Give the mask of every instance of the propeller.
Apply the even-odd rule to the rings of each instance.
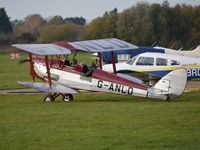
[[[30,59],[21,59],[23,60],[19,60],[18,64],[22,64],[28,62],[30,62]]]

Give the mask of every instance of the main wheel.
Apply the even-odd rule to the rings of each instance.
[[[48,94],[50,95],[47,95],[44,99],[45,102],[51,102],[55,100],[55,99],[52,95]]]
[[[71,94],[63,94],[63,101],[67,102],[72,101],[73,101],[73,95]]]

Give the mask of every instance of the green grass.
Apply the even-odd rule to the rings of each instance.
[[[20,64],[19,66],[18,61],[20,60],[11,60],[9,57],[9,55],[0,55],[0,90],[13,89],[28,88],[17,84],[18,81],[31,81],[31,78],[29,74],[29,63]],[[92,55],[91,53],[78,53],[76,58],[77,58],[79,63],[83,62],[88,63],[89,63],[94,60],[89,59],[93,56]],[[20,57],[20,59],[24,59],[29,57],[28,56],[24,54],[23,53]],[[70,61],[71,59],[73,55],[70,55]]]
[[[9,55],[0,55],[0,90],[5,89],[14,89],[21,88],[23,87],[19,85],[18,86],[17,81],[21,80],[22,81],[30,81],[29,70],[29,64],[27,63],[19,65],[18,64],[18,60],[11,60],[9,57]],[[27,58],[27,56],[22,56],[22,58]]]
[[[65,103],[58,100],[52,103],[45,103],[42,101],[44,94],[26,95],[0,95],[0,150],[56,150],[79,150],[84,149],[112,150],[153,149],[187,150],[189,149],[196,150],[200,149],[200,93],[186,93],[176,101],[168,103],[162,101],[123,96],[106,94],[80,94],[74,95],[75,102]],[[26,88],[15,83],[18,81],[31,81],[29,74],[29,62],[18,66],[18,60],[10,60],[8,55],[0,55],[0,90],[5,89],[9,89]],[[79,62],[87,62],[92,56],[87,53],[81,53],[78,57]],[[22,55],[22,59],[28,56]]]
[[[155,100],[115,95],[103,94],[80,94],[74,95],[75,101],[69,103],[65,103],[59,100],[52,103],[46,103],[41,100],[44,95],[40,94],[32,95],[0,95],[0,149],[3,150],[56,150],[91,150],[95,149],[100,150],[138,150],[147,149],[152,150],[156,149],[160,150],[164,149],[169,150],[200,150],[200,100],[199,102],[200,93],[186,93],[174,102],[166,102]]]

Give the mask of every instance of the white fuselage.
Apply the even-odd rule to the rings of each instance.
[[[137,72],[142,72],[153,75],[161,77],[165,75],[171,71],[175,69],[178,69],[183,68],[187,69],[188,75],[188,79],[196,78],[200,78],[200,58],[196,58],[187,56],[174,55],[170,54],[154,53],[148,53],[143,53],[136,56],[123,63],[117,63],[116,66],[116,70],[120,72],[124,72],[124,73],[136,71]],[[110,72],[112,72],[113,71],[111,63],[103,66],[103,70]]]
[[[152,94],[150,93],[146,90],[134,87],[128,86],[121,84],[116,83],[105,80],[90,77],[86,77],[80,74],[70,73],[72,72],[67,72],[62,70],[51,68],[50,71],[53,83],[62,85],[68,87],[76,89],[81,89],[86,90],[103,92],[108,93],[119,94],[131,96],[135,96],[153,98],[162,99],[166,99],[167,97],[166,95],[160,94]],[[44,64],[34,63],[34,69],[38,76],[47,80],[46,66],[42,65]]]

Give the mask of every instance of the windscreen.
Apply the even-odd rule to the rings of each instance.
[[[127,61],[126,63],[130,65],[133,65],[135,61],[137,58],[137,56],[136,56],[132,58]]]

